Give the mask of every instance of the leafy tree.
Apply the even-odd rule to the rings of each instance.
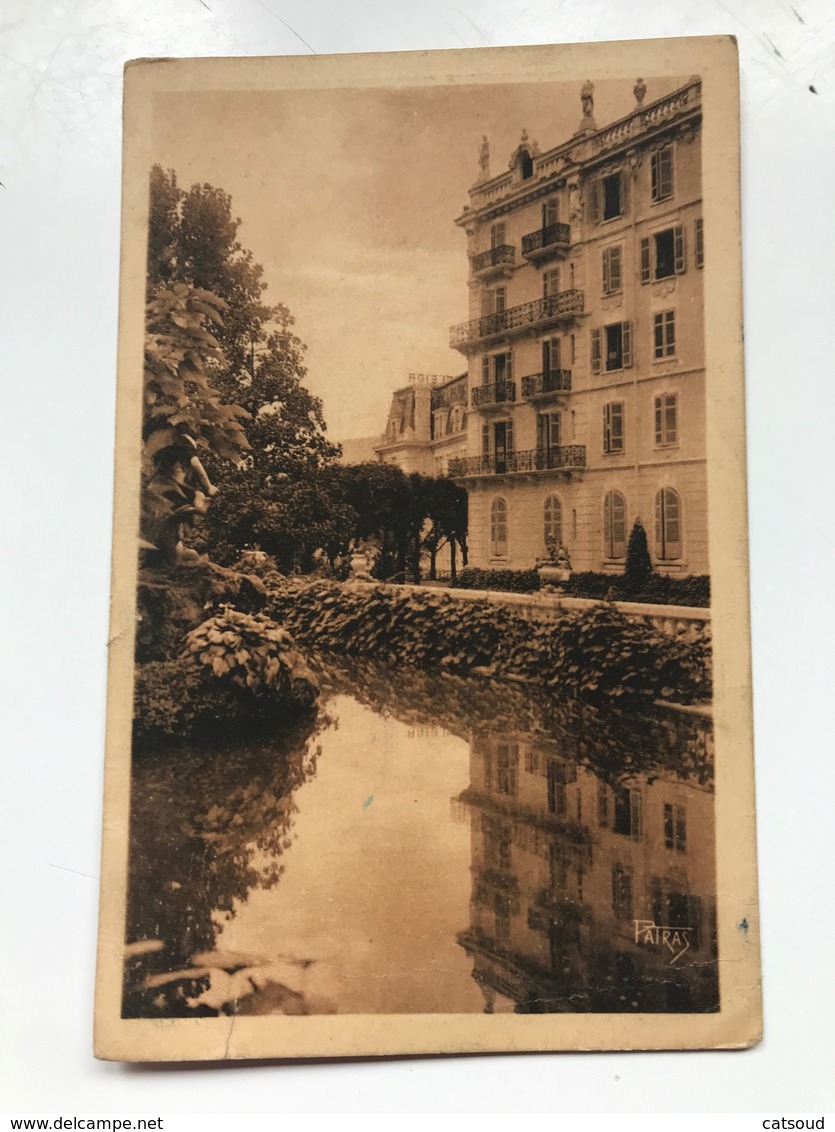
[[[467,493],[463,488],[446,478],[428,478],[423,487],[426,515],[430,525],[423,535],[423,546],[430,555],[429,579],[436,579],[437,555],[445,543],[450,547],[450,574],[453,581],[457,575],[456,551],[461,548],[465,567],[467,560],[467,526],[468,520]]]
[[[233,215],[230,195],[206,183],[182,190],[173,171],[154,166],[151,174],[148,261],[148,297],[173,283],[185,283],[219,297],[225,305],[223,321],[214,328],[226,364],[213,375],[223,401],[241,405],[249,415],[242,420],[249,448],[235,468],[210,459],[209,471],[230,501],[230,506],[213,506],[207,518],[206,535],[209,548],[221,558],[225,547],[263,542],[264,521],[255,522],[261,509],[276,520],[285,515],[286,479],[297,480],[333,461],[340,449],[327,439],[321,400],[305,389],[304,343],[293,333],[293,318],[287,306],[266,304],[263,269],[237,239],[241,220]]]
[[[183,526],[206,508],[208,498],[215,493],[200,457],[237,462],[248,446],[242,423],[247,414],[239,405],[223,404],[213,379],[226,363],[216,339],[205,324],[220,326],[223,302],[214,295],[185,284],[176,284],[158,289],[147,306],[145,346],[141,532],[146,543],[165,552],[167,557],[182,560],[185,552],[182,543]]]
[[[624,587],[627,592],[637,592],[644,586],[653,572],[646,533],[640,519],[636,518],[631,531],[627,547],[627,553],[624,574]]]

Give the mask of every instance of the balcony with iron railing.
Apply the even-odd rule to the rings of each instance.
[[[501,244],[472,256],[471,261],[471,269],[473,276],[482,277],[499,273],[515,265],[516,249],[513,245]]]
[[[476,408],[486,408],[516,401],[516,385],[514,381],[502,380],[497,382],[473,387],[472,392],[472,405]]]
[[[572,375],[570,370],[559,369],[523,377],[521,388],[523,398],[527,400],[535,400],[549,398],[570,392],[572,385]]]
[[[586,450],[584,445],[566,445],[509,452],[503,455],[494,453],[478,456],[450,458],[448,466],[448,475],[453,478],[465,478],[482,476],[554,471],[571,472],[586,467]]]
[[[584,313],[584,291],[571,289],[512,307],[451,327],[450,332],[450,346],[454,348],[466,348],[486,339],[498,336],[509,336],[554,323],[571,321]]]
[[[541,228],[522,237],[522,255],[531,260],[542,259],[565,252],[569,249],[571,240],[570,225],[563,223],[555,223]]]

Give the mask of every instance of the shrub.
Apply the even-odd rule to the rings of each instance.
[[[318,694],[318,682],[296,649],[290,634],[263,614],[245,614],[227,606],[187,634],[179,657],[138,666],[134,702],[135,731],[139,738],[150,735],[185,736],[202,729],[259,724],[276,715],[312,706]]]
[[[460,572],[455,580],[450,583],[453,588],[522,593],[531,593],[540,589],[540,580],[537,570],[490,570],[467,567]]]
[[[652,563],[650,557],[646,533],[640,519],[636,519],[631,530],[628,542],[626,560],[623,579],[623,588],[631,594],[641,590],[653,573]]]

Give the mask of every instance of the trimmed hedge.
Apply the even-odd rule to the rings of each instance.
[[[451,588],[498,591],[502,592],[531,593],[540,589],[540,579],[536,569],[522,570],[492,570],[467,567],[461,571],[451,583]]]
[[[696,575],[684,578],[677,578],[651,574],[638,590],[630,590],[627,580],[622,576],[588,571],[573,574],[563,587],[566,595],[591,599],[612,597],[617,601],[630,601],[638,603],[674,605],[703,608],[710,607],[710,577],[706,575]]]
[[[297,637],[321,651],[373,657],[379,661],[464,673],[480,668],[498,677],[522,678],[597,701],[612,702],[644,701],[659,697],[686,703],[710,698],[710,656],[707,641],[690,642],[664,636],[642,621],[634,621],[605,603],[581,612],[564,613],[553,623],[528,622],[504,607],[484,602],[458,602],[450,595],[431,590],[402,594],[372,587],[344,587],[334,583],[287,580],[268,595],[269,612]]]
[[[562,592],[569,596],[592,599],[705,608],[710,607],[710,578],[706,574],[678,579],[652,573],[638,589],[631,589],[628,580],[622,575],[589,571],[573,573],[562,587]],[[537,570],[486,570],[468,567],[459,573],[458,577],[450,583],[451,588],[520,593],[532,593],[540,590],[540,579]]]

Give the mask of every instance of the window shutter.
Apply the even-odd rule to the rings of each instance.
[[[622,365],[624,369],[632,366],[632,332],[631,321],[625,321],[621,324],[622,328]]]
[[[617,246],[610,249],[610,256],[609,281],[611,290],[615,292],[620,291],[622,286],[621,253],[621,247]]]
[[[659,184],[660,162],[660,153],[657,151],[652,153],[651,158],[651,198],[654,202],[659,199]]]
[[[668,146],[659,153],[660,160],[659,167],[660,171],[659,184],[659,191],[663,199],[672,196],[674,192],[673,159],[673,151],[672,146]]]
[[[553,338],[550,343],[550,367],[551,371],[558,371],[561,366],[561,343],[559,338]]]
[[[590,224],[599,224],[601,207],[600,204],[600,179],[594,178],[587,183],[588,193],[588,219]]]
[[[505,356],[506,360],[505,367],[505,376],[507,381],[509,382],[513,380],[513,355],[512,351],[508,351]]]
[[[611,407],[611,439],[612,451],[623,451],[624,447],[624,407],[623,403],[613,403]]]
[[[678,274],[684,273],[686,269],[685,250],[685,239],[683,226],[676,226],[674,229],[674,247],[675,273]]]
[[[514,440],[513,419],[506,421],[506,428],[505,432],[506,440],[506,447],[508,454],[512,453],[514,450]]]
[[[663,444],[663,427],[662,398],[657,396],[654,401],[655,433],[655,444],[659,445]]]
[[[671,444],[677,443],[677,395],[669,395],[666,399],[665,419],[664,424],[665,442]]]
[[[490,438],[489,425],[485,423],[482,426],[482,454],[485,456],[489,455],[490,447]]]
[[[613,288],[611,285],[611,249],[605,249],[602,254],[602,290],[604,295],[609,294]]]
[[[631,835],[634,840],[640,840],[642,835],[642,801],[640,793],[633,789],[630,793],[630,813]]]
[[[695,264],[698,269],[704,266],[704,232],[703,219],[699,218],[694,221],[695,239]]]
[[[611,451],[611,403],[606,403],[603,408],[603,450],[606,454]]]
[[[650,282],[651,272],[650,238],[642,238],[640,242],[640,260],[641,282],[643,284]]]
[[[627,216],[629,212],[629,176],[624,170],[620,174],[620,192],[621,216]]]
[[[541,451],[547,448],[547,419],[544,414],[537,415],[537,448]]]
[[[549,340],[544,340],[542,343],[542,364],[543,374],[547,375],[550,371],[550,348],[551,344]]]
[[[590,331],[591,371],[597,373],[601,372],[601,332],[600,328],[595,328]]]
[[[488,385],[490,382],[490,358],[485,355],[482,359],[482,385]]]

